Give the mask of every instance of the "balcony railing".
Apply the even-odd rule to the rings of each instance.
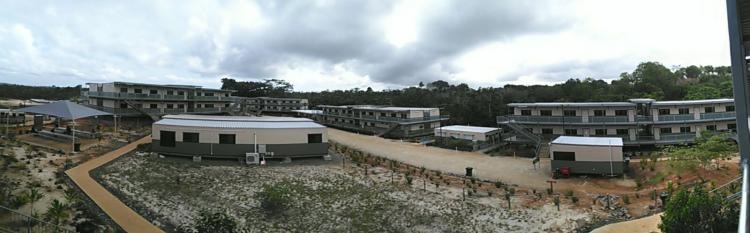
[[[669,133],[667,134],[660,134],[660,140],[663,141],[690,141],[695,139],[697,134],[693,133]]]
[[[625,122],[629,122],[629,120],[628,116],[590,116],[588,120],[593,123],[614,123]]]
[[[438,116],[423,117],[409,118],[391,117],[377,116],[361,115],[351,114],[343,114],[325,113],[321,114],[325,116],[338,117],[343,117],[355,119],[371,120],[375,121],[388,122],[409,123],[413,122],[432,121],[436,121],[445,120],[450,117],[446,115]]]
[[[679,114],[675,115],[659,115],[658,117],[658,121],[662,122],[675,121],[684,121],[695,120],[694,115],[692,114]]]
[[[541,122],[562,123],[564,122],[569,123],[579,123],[583,122],[582,117],[576,116],[526,116],[512,115],[508,117],[509,119],[520,122]]]
[[[701,113],[700,115],[700,119],[732,119],[736,117],[736,112],[735,112],[731,111],[733,112],[721,112],[705,113]]]
[[[136,99],[159,100],[187,100],[210,101],[232,101],[237,98],[231,96],[227,97],[223,96],[198,96],[176,95],[155,94],[135,93],[108,92],[84,92],[83,95],[90,97],[114,98],[121,99]]]

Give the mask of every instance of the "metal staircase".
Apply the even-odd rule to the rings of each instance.
[[[523,141],[518,140],[518,136],[521,136],[527,139],[529,144],[534,144],[535,148],[534,154],[535,158],[544,157],[549,157],[549,145],[545,142],[544,138],[532,133],[525,127],[519,124],[516,124],[515,121],[504,116],[497,116],[497,122],[502,125],[506,126],[516,132],[516,141],[521,142]]]
[[[140,113],[149,116],[153,121],[157,121],[161,118],[157,115],[146,111],[140,106],[139,106],[128,99],[125,99],[123,100],[129,107],[134,109]]]
[[[377,134],[376,136],[381,137],[401,127],[400,126],[399,124],[393,124],[393,125],[384,131]]]

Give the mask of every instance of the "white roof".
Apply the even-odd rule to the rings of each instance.
[[[386,106],[368,105],[343,105],[339,106],[329,105],[319,105],[319,107],[334,108],[347,108],[367,110],[371,110],[394,111],[422,111],[435,110],[439,108],[412,107],[390,107]]]
[[[310,114],[314,115],[317,114],[321,114],[324,112],[321,110],[293,110],[291,111],[305,114]]]
[[[734,99],[725,98],[723,99],[713,99],[697,100],[693,100],[671,101],[657,101],[653,103],[652,102],[652,106],[663,106],[684,105],[690,105],[707,104],[728,103],[733,103]]]
[[[623,146],[623,142],[622,138],[618,137],[592,137],[570,136],[560,136],[550,143],[552,144],[580,145],[603,146]]]
[[[467,132],[478,133],[486,133],[491,132],[497,130],[499,130],[499,128],[488,127],[470,126],[457,125],[453,125],[451,126],[445,126],[435,129],[436,131],[442,129],[442,130],[457,131]]]
[[[233,116],[221,116],[199,115],[167,115],[160,120],[154,123],[154,125],[165,125],[174,126],[195,127],[218,128],[270,128],[281,129],[304,128],[325,128],[325,127],[312,121],[312,120],[304,118],[280,117],[255,117]]]

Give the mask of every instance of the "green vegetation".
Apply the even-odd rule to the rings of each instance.
[[[211,212],[207,210],[201,210],[197,219],[194,224],[195,231],[198,233],[232,233],[237,232],[237,224],[234,219],[223,212]]]
[[[270,217],[278,215],[283,213],[286,209],[289,202],[290,194],[290,188],[289,186],[293,184],[287,181],[283,181],[278,183],[272,184],[267,184],[263,185],[262,190],[256,194],[256,198],[260,200],[261,208],[266,211],[266,215]]]
[[[29,86],[9,84],[0,83],[0,92],[3,98],[26,99],[37,98],[54,100],[78,98],[82,89],[81,85],[73,87],[38,86]],[[19,107],[17,106],[7,106],[10,107]]]
[[[691,191],[683,188],[670,198],[665,207],[663,216],[661,217],[662,222],[658,225],[662,232],[668,233],[677,232],[683,233],[724,232],[736,232],[739,218],[739,206],[737,202],[725,201],[724,196],[715,195],[707,192],[700,185]]]
[[[664,151],[670,158],[670,165],[676,168],[680,171],[693,171],[699,167],[707,168],[712,162],[716,162],[716,168],[719,168],[718,164],[719,160],[728,158],[738,151],[738,149],[735,143],[728,139],[727,135],[723,134],[711,134],[707,132],[702,132],[699,138],[696,139],[696,144],[688,147],[679,147],[669,146],[664,149]]]
[[[56,199],[53,201],[45,214],[45,219],[55,224],[61,224],[61,222],[69,217],[68,209],[69,207],[68,205],[64,204]]]

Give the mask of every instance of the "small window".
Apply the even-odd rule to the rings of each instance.
[[[659,131],[662,134],[667,134],[672,133],[672,128],[660,128]]]
[[[215,106],[212,104],[205,104],[205,106],[204,104],[205,108],[212,108]]]
[[[219,134],[219,144],[236,144],[235,138],[236,140],[236,135],[234,134]]]
[[[568,152],[554,151],[553,154],[553,160],[571,161],[575,161],[575,152]]]
[[[670,113],[670,109],[659,109],[658,111],[659,115],[669,115]]]
[[[711,113],[715,112],[715,108],[713,107],[705,107],[704,109],[705,113]]]
[[[128,92],[128,88],[122,87],[124,88],[120,88],[120,92],[123,93],[127,93]]]
[[[199,133],[185,132],[183,134],[183,140],[181,141],[188,143],[199,143]]]
[[[595,129],[595,135],[605,135],[607,134],[607,130],[605,129]]]
[[[564,116],[576,116],[576,111],[574,110],[564,110],[564,113],[563,111]]]
[[[727,128],[732,131],[736,131],[737,127],[736,124],[732,123],[730,124],[729,125],[728,123]]]
[[[578,133],[577,129],[565,129],[564,132],[565,135],[578,135]]]
[[[594,110],[594,116],[604,116],[606,115],[606,111],[604,110]]]
[[[322,134],[308,134],[308,143],[322,143]]]
[[[214,96],[214,93],[204,93],[204,96]]]
[[[168,95],[174,95],[174,91],[170,90],[169,90],[165,93]]]
[[[543,116],[552,116],[552,111],[550,110],[540,110],[540,115]]]
[[[541,130],[542,134],[546,134],[549,135],[553,134],[553,129],[549,128],[542,128]]]
[[[711,131],[716,131],[716,125],[706,125],[706,130]]]
[[[183,109],[184,108],[184,104],[179,104],[177,105],[179,109]]]
[[[156,106],[158,105],[156,104],[150,104],[149,107],[150,108],[154,109],[159,107]]]
[[[680,133],[689,133],[691,132],[691,128],[689,127],[680,127]]]
[[[679,114],[690,114],[689,108],[679,108]]]
[[[134,93],[139,94],[143,93],[142,92],[142,89],[134,89]]]
[[[175,147],[175,132],[173,131],[160,131],[160,143],[159,141],[160,146],[167,147]]]
[[[177,95],[184,95],[184,91],[179,91],[178,90]]]
[[[150,89],[149,94],[158,94],[158,91],[156,90],[151,90]]]
[[[615,115],[618,116],[627,116],[628,114],[627,115],[627,110],[615,110]]]
[[[629,130],[627,129],[616,129],[616,134],[619,135],[627,135],[629,134]]]
[[[726,105],[728,106],[725,106],[725,111],[727,112],[731,112],[735,111],[735,106],[730,105]]]
[[[171,109],[175,106],[172,104],[168,104],[165,106],[169,109]]]

